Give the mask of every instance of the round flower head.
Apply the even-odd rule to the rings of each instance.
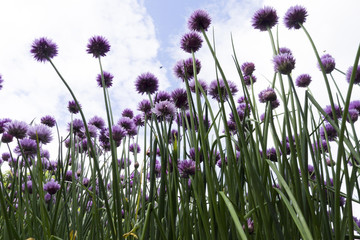
[[[89,124],[94,126],[98,128],[99,129],[103,129],[105,127],[105,123],[104,121],[101,117],[95,116],[89,120]]]
[[[18,139],[22,139],[26,136],[28,129],[28,124],[24,123],[26,122],[14,120],[6,124],[5,128],[6,128],[7,133]]]
[[[133,153],[135,153],[136,150],[136,153],[140,153],[141,149],[140,146],[135,143],[136,144],[131,144],[129,147],[129,151]]]
[[[81,132],[81,130],[84,126],[84,124],[82,120],[78,119],[74,119],[72,123],[73,131],[75,133]],[[68,123],[68,129],[66,130],[70,131],[71,123]]]
[[[334,127],[330,124],[326,124],[325,127],[321,127],[320,130],[320,135],[323,140],[326,140],[326,135],[328,140],[329,141],[334,141],[337,136],[337,132]]]
[[[153,111],[159,118],[164,119],[170,119],[175,116],[176,111],[176,107],[175,107],[174,103],[171,102],[166,100],[167,101],[158,102],[160,103],[155,104]]]
[[[149,100],[145,99],[141,101],[138,105],[138,110],[143,113],[147,116],[151,115],[151,105]]]
[[[282,48],[279,48],[279,54],[285,54],[286,53],[292,55],[292,51],[288,48],[284,47],[280,47]]]
[[[355,75],[354,83],[356,84],[360,84],[360,64],[357,68]],[[347,69],[346,78],[347,82],[351,83],[350,82],[350,81],[353,69],[353,66],[352,66],[350,67],[349,67],[348,71]]]
[[[293,29],[291,28],[298,29],[302,26],[299,25],[302,24],[306,21],[306,17],[308,16],[307,11],[304,7],[296,5],[289,8],[285,15],[284,20],[285,26],[289,29]]]
[[[175,75],[176,76],[184,81],[186,79],[191,79],[194,77],[193,64],[193,60],[194,59],[190,58],[186,60],[182,60],[178,61],[174,67],[174,71]],[[197,58],[195,62],[196,70],[196,72],[198,75],[201,69],[201,64],[199,60]]]
[[[142,115],[141,114],[137,114],[139,115],[134,116],[133,120],[136,126],[141,127],[139,126],[144,126],[144,120]]]
[[[37,144],[35,140],[29,139],[25,138],[27,139],[21,139],[20,142],[21,149],[18,145],[13,151],[19,155],[21,155],[23,151],[24,155],[29,156],[35,155],[37,152]]]
[[[211,20],[209,15],[206,11],[202,10],[196,10],[190,17],[188,21],[188,29],[196,31],[201,32],[202,30],[207,31],[208,28],[211,23]]]
[[[270,102],[271,106],[271,108],[272,110],[278,108],[276,107],[280,106],[280,102],[277,98],[276,100]]]
[[[81,107],[80,103],[78,108],[78,106],[74,100],[70,101],[68,103],[68,109],[70,113],[77,114],[81,108]]]
[[[163,101],[171,101],[171,96],[168,92],[164,91],[159,91],[156,95],[154,101],[154,103],[157,103]]]
[[[48,126],[49,127],[54,127],[56,124],[56,120],[51,116],[48,115],[41,118],[41,123]]]
[[[321,63],[324,68],[325,73],[328,74],[332,72],[335,68],[335,59],[329,54],[324,54],[320,59]],[[321,67],[318,62],[318,67],[321,71]]]
[[[108,88],[112,86],[113,77],[115,77],[110,73],[104,71],[103,73],[104,77],[104,85],[107,89]],[[102,79],[101,74],[98,74],[96,80],[99,87],[102,87]]]
[[[181,47],[185,52],[190,53],[198,51],[201,48],[202,44],[203,41],[198,33],[194,32],[189,32],[191,33],[187,33],[182,37],[181,42]]]
[[[359,114],[357,110],[355,109],[351,109],[349,108],[348,112],[349,116],[347,120],[349,123],[351,118],[351,122],[353,122],[353,123],[357,121],[359,116]]]
[[[250,86],[251,84],[256,82],[257,78],[253,75],[245,75],[244,77],[244,81],[245,85]]]
[[[2,75],[0,75],[0,91],[3,87],[3,85],[2,85],[4,81],[2,78]]]
[[[275,93],[274,89],[269,87],[270,88],[268,88],[264,90],[259,93],[259,100],[261,103],[265,103],[265,102],[269,101],[271,102],[276,100],[277,98],[276,91]]]
[[[43,38],[36,39],[33,43],[30,51],[35,59],[40,62],[44,62],[48,61],[52,58],[56,56],[58,54],[57,45],[54,43],[49,39],[43,37]]]
[[[5,132],[5,127],[7,123],[11,122],[11,119],[7,118],[3,118],[5,119],[0,119],[0,134]]]
[[[37,140],[37,138],[39,142],[43,144],[46,144],[52,141],[53,137],[52,138],[52,133],[49,127],[45,126],[47,125],[39,124],[41,125],[37,125],[30,127],[27,133],[30,139]]]
[[[158,80],[153,74],[148,72],[149,73],[144,73],[137,77],[135,84],[136,88],[136,90],[139,92],[137,93],[145,94],[143,93],[151,94],[155,93],[158,89]]]
[[[328,116],[332,119],[334,120],[331,105],[326,106],[324,109],[323,109],[327,116]],[[341,107],[337,106],[339,105],[334,105],[335,115],[335,117],[339,119],[342,115],[342,111]]]
[[[61,187],[59,183],[56,181],[52,179],[50,181],[45,184],[44,185],[44,191],[47,191],[49,194],[54,195],[60,188]]]
[[[187,94],[185,89],[179,88],[177,89],[175,89],[171,94],[172,99],[176,107],[180,109],[187,109],[189,108],[187,98]]]
[[[357,110],[360,115],[360,100],[356,100],[351,102],[350,101],[349,108],[349,109],[353,109]]]
[[[119,125],[127,131],[128,131],[134,128],[135,126],[134,121],[128,117],[124,117],[120,118],[117,124]]]
[[[108,41],[108,40],[101,36],[93,36],[93,37],[89,39],[89,43],[87,45],[87,53],[92,54],[93,54],[93,57],[97,58],[106,56],[106,53],[110,51],[110,45]]]
[[[261,31],[267,31],[268,27],[270,29],[278,23],[278,17],[275,9],[271,7],[265,6],[265,7],[256,11],[252,19],[252,25],[255,29],[259,29]]]
[[[13,136],[5,132],[2,134],[1,141],[1,142],[5,143],[9,143],[13,141]]]
[[[311,76],[308,74],[301,74],[303,75],[299,75],[296,80],[296,86],[306,88],[304,87],[308,87],[312,80],[311,81]]]
[[[276,72],[278,72],[282,74],[290,74],[293,69],[294,69],[295,65],[295,61],[294,57],[290,54],[286,53],[282,54],[281,54],[274,56],[273,60],[274,64],[274,68]]]
[[[120,141],[125,137],[127,133],[125,129],[121,126],[117,125],[114,125],[112,128],[112,136],[115,142],[116,141]]]
[[[244,75],[247,76],[248,76],[252,75],[253,71],[254,73],[255,67],[254,63],[248,62],[246,62],[242,64],[241,69],[242,70]]]
[[[226,89],[224,81],[221,79],[219,79],[219,86],[217,80],[212,81],[210,84],[209,91],[209,95],[211,95],[213,99],[216,99],[219,103],[222,99],[224,101],[228,99],[228,95],[229,95]],[[233,82],[229,81],[228,80],[228,84],[230,89],[230,94],[235,95],[238,91],[237,87],[236,86]],[[221,99],[220,98],[220,93],[221,91]],[[220,92],[219,91],[220,89]]]
[[[132,110],[128,108],[124,109],[122,113],[122,117],[127,117],[131,119],[134,117],[134,114]]]
[[[181,178],[189,178],[189,176],[191,176],[195,175],[196,169],[196,162],[192,160],[181,160],[183,161],[179,161],[178,166],[179,173]]]
[[[202,88],[205,94],[207,94],[208,87],[206,82],[202,80],[198,79],[198,82]],[[196,93],[195,84],[195,80],[194,80],[190,82],[189,85],[191,92]],[[201,93],[200,88],[199,89],[199,94],[202,95],[202,91]]]

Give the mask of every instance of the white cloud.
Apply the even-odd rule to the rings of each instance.
[[[29,52],[34,39],[41,37],[47,37],[53,40],[59,46],[59,55],[52,60],[73,90],[81,104],[88,119],[96,114],[105,117],[105,112],[102,89],[98,88],[95,78],[100,71],[98,60],[86,53],[86,46],[90,37],[96,35],[101,35],[107,38],[111,45],[111,51],[102,60],[104,70],[112,73],[114,77],[113,87],[109,90],[111,95],[114,117],[116,121],[125,107],[136,109],[137,104],[142,98],[135,90],[134,83],[137,76],[143,72],[152,71],[159,79],[161,85],[165,88],[169,85],[165,75],[165,71],[158,70],[161,65],[157,59],[159,43],[155,35],[155,27],[144,6],[136,1],[87,1],[83,0],[77,1],[66,0],[62,1],[48,1],[44,0],[24,1],[4,1],[0,3],[0,18],[2,34],[0,41],[0,59],[1,73],[5,82],[0,94],[0,100],[1,118],[6,117],[23,120],[29,122],[36,117],[38,123],[41,117],[47,114],[53,115],[62,125],[63,129],[70,120],[70,115],[66,109],[68,100],[73,100],[49,63],[40,63],[35,61]]]

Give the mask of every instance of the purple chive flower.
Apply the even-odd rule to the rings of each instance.
[[[158,89],[158,80],[152,73],[146,72],[148,73],[144,73],[137,77],[135,84],[137,92],[141,94],[148,93],[146,94],[151,94],[155,93]]]
[[[103,129],[105,127],[105,123],[103,119],[101,117],[95,116],[93,117],[89,120],[89,124],[94,126],[98,128],[99,129]]]
[[[252,234],[254,231],[254,223],[252,219],[250,218],[248,219],[247,220],[247,227],[249,234]],[[243,227],[243,230],[247,229],[246,228],[244,224],[242,227]]]
[[[337,136],[337,132],[335,128],[330,124],[326,124],[325,127],[321,127],[320,129],[320,133],[321,139],[326,140],[326,135],[328,140],[329,141],[334,141]]]
[[[65,174],[65,180],[71,182],[73,180],[72,171],[73,170],[68,170]],[[76,179],[76,175],[75,173],[75,177]]]
[[[359,112],[355,109],[350,109],[350,107],[348,111],[349,117],[348,116],[347,121],[350,122],[350,118],[352,123],[353,121],[353,123],[357,121],[359,116]]]
[[[180,109],[187,109],[189,108],[188,103],[187,95],[186,90],[182,88],[178,88],[173,91],[172,90],[171,97],[176,107]]]
[[[52,138],[52,133],[49,127],[45,126],[47,125],[39,124],[41,125],[37,125],[30,127],[27,133],[30,139],[37,140],[37,138],[39,142],[43,144],[46,144],[52,141],[53,137]]]
[[[14,152],[18,154],[18,155],[22,154],[22,150],[24,154],[24,155],[29,156],[35,155],[37,152],[37,144],[35,140],[29,139],[25,138],[27,139],[21,139],[20,142],[21,149],[18,145],[14,150]]]
[[[68,109],[70,113],[77,114],[81,108],[81,107],[80,103],[78,108],[78,106],[74,100],[70,101],[68,103]]]
[[[129,147],[129,151],[133,153],[136,153],[134,152],[139,153],[140,153],[141,149],[139,145],[135,143],[136,144],[131,144]]]
[[[2,85],[4,81],[2,78],[2,76],[0,73],[0,91],[3,87],[3,85]]]
[[[13,141],[13,136],[5,132],[2,134],[1,141],[1,142],[5,143],[9,143]]]
[[[82,120],[78,119],[74,119],[72,123],[73,128],[73,132],[76,133],[82,132],[81,131],[81,130],[84,126],[84,124]],[[66,130],[70,131],[71,123],[68,123],[68,129]]]
[[[141,127],[139,126],[144,126],[144,120],[142,115],[141,114],[137,114],[139,115],[134,116],[133,120],[136,126]]]
[[[272,88],[268,87],[268,88],[264,90],[259,93],[259,100],[261,103],[265,103],[265,102],[269,101],[271,102],[276,100],[277,98],[276,92]]]
[[[256,11],[253,17],[252,18],[252,25],[255,29],[259,29],[261,31],[267,31],[267,29],[270,29],[278,23],[278,17],[275,9],[271,7],[267,6],[265,6],[265,7]]]
[[[354,83],[356,84],[360,84],[360,64],[357,68],[355,75]],[[350,67],[349,67],[346,74],[346,78],[347,82],[350,82],[351,77],[353,69],[353,66],[352,66]]]
[[[155,103],[157,103],[163,101],[171,101],[171,96],[168,92],[164,91],[160,91],[155,95],[154,102]]]
[[[4,161],[8,161],[10,159],[11,155],[9,153],[5,152],[4,154],[3,152],[1,157]]]
[[[106,88],[110,88],[112,86],[112,82],[114,77],[111,73],[103,71],[105,72],[103,72],[104,80],[104,85]],[[102,84],[102,79],[101,74],[98,74],[96,79],[97,83],[100,88],[103,87]]]
[[[48,61],[52,58],[56,56],[58,54],[57,45],[54,43],[49,39],[42,37],[43,38],[36,39],[33,43],[30,51],[35,59],[36,60],[40,62],[44,62]]]
[[[301,74],[303,75],[299,75],[296,80],[296,86],[299,87],[304,87],[302,88],[308,87],[312,80],[311,81],[311,76],[308,74]]]
[[[334,120],[333,115],[332,109],[330,105],[327,106],[323,109],[327,116],[328,116],[333,120]],[[335,115],[335,117],[339,119],[342,115],[342,111],[341,107],[337,106],[339,105],[334,105]]]
[[[257,79],[254,75],[245,75],[244,77],[244,81],[245,85],[249,86],[252,84],[250,83],[255,83]]]
[[[171,102],[166,100],[167,101],[163,101],[156,104],[153,110],[153,113],[155,113],[157,117],[161,118],[162,119],[170,119],[174,117],[176,112],[176,108],[174,104],[174,103]]]
[[[321,153],[323,152],[321,151],[328,152],[328,146],[326,140],[321,140],[316,142],[312,145],[312,147],[314,152],[319,151]]]
[[[123,169],[127,166],[130,166],[131,162],[131,160],[126,158],[120,158],[122,159],[118,159],[118,163],[119,167]]]
[[[174,67],[174,72],[175,76],[176,76],[184,81],[187,79],[188,80],[193,78],[194,77],[193,64],[193,59],[191,58],[186,59],[188,60],[182,60],[178,61]],[[197,58],[195,61],[196,71],[196,72],[198,75],[201,69],[201,63]]]
[[[219,79],[219,86],[217,80],[212,81],[210,84],[209,91],[209,95],[213,97],[212,98],[217,100],[219,103],[222,99],[222,101],[226,101],[228,98],[229,93],[227,92],[224,81],[221,79]],[[228,84],[230,89],[230,94],[235,95],[238,91],[237,87],[236,86],[233,82],[229,81],[228,80]],[[220,93],[221,91],[221,100],[220,97]],[[220,89],[220,92],[219,91]]]
[[[117,124],[121,126],[124,130],[128,131],[134,128],[135,126],[134,121],[131,119],[127,117],[123,117],[121,118],[120,118]]]
[[[255,67],[254,63],[250,62],[246,62],[241,65],[241,69],[244,75],[247,76],[251,76],[253,73],[255,69]]]
[[[45,184],[44,185],[44,191],[47,191],[50,195],[54,195],[60,188],[61,187],[59,183],[53,179],[50,180],[50,181]]]
[[[279,54],[288,54],[292,55],[292,51],[288,48],[284,47],[280,47],[282,48],[279,48]]]
[[[16,120],[9,122],[5,125],[5,130],[6,128],[7,133],[18,139],[22,139],[27,136],[26,135],[28,130],[28,124],[22,121],[19,121]]]
[[[151,116],[151,105],[149,100],[144,99],[144,100],[141,101],[138,105],[138,110],[144,114],[147,118],[150,118]]]
[[[198,82],[202,88],[205,94],[207,94],[208,87],[206,82],[202,80],[199,80],[198,78]],[[190,82],[189,85],[191,92],[196,93],[195,82],[195,80],[194,80]],[[199,91],[200,96],[202,96],[202,92],[200,90],[200,88],[198,89]]]
[[[277,162],[277,157],[276,150],[273,146],[272,148],[266,150],[266,158],[274,162]]]
[[[118,125],[114,125],[112,128],[112,136],[115,142],[116,141],[120,141],[126,136],[127,132],[122,126]]]
[[[356,101],[351,101],[349,105],[349,109],[353,109],[357,110],[360,115],[360,100],[354,100]]]
[[[308,16],[306,8],[297,5],[289,8],[285,15],[284,20],[285,26],[289,29],[293,29],[291,28],[298,29],[299,29],[304,22],[306,21],[306,17]]]
[[[324,54],[320,59],[321,63],[324,68],[325,73],[328,74],[332,72],[335,68],[335,59],[329,54]],[[318,67],[321,71],[321,67],[319,63],[318,62]]]
[[[185,52],[190,53],[198,51],[201,48],[202,44],[203,41],[198,33],[194,32],[192,32],[184,34],[181,40],[181,50],[182,48]]]
[[[128,108],[124,109],[122,113],[122,117],[127,117],[131,119],[134,117],[134,114],[132,110]]]
[[[97,58],[106,56],[106,53],[110,51],[110,45],[108,41],[108,40],[101,36],[94,36],[90,38],[88,43],[87,46],[87,53],[92,54],[93,54],[93,57]]]
[[[295,67],[295,60],[292,54],[284,53],[285,54],[281,54],[274,56],[273,60],[274,64],[274,68],[276,72],[278,72],[282,74],[290,74],[291,72]]]
[[[90,137],[95,138],[96,138],[98,134],[97,132],[98,128],[95,126],[91,124],[88,124],[88,130]],[[85,137],[85,131],[86,133],[85,127],[83,127],[82,126],[81,131]]]
[[[0,119],[0,134],[5,132],[5,128],[7,123],[11,122],[11,119],[5,118],[4,119]]]
[[[271,106],[271,108],[272,110],[277,108],[280,104],[280,102],[277,98],[276,100],[270,102]]]
[[[211,19],[209,15],[206,11],[202,10],[197,10],[193,12],[188,21],[188,29],[196,31],[201,32],[202,30],[207,31],[208,28],[211,23]]]
[[[28,191],[29,194],[33,193],[32,192],[32,181],[30,180],[29,179],[26,183],[26,187]],[[25,183],[23,183],[22,186],[22,191],[25,191]]]
[[[179,161],[178,166],[179,173],[181,178],[189,178],[190,174],[191,176],[195,175],[196,170],[196,162],[191,160],[181,160],[183,161]]]
[[[48,126],[49,127],[54,127],[56,125],[56,121],[55,118],[54,118],[51,116],[48,115],[41,118],[41,123]]]

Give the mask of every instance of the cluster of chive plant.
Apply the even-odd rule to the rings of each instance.
[[[240,75],[237,82],[227,80],[207,35],[212,20],[206,11],[196,10],[187,21],[190,32],[183,35],[180,46],[190,57],[175,63],[174,75],[183,82],[183,87],[170,92],[160,91],[157,77],[148,71],[135,78],[135,88],[141,98],[136,109],[112,109],[108,88],[112,87],[114,76],[102,69],[102,60],[111,49],[109,41],[100,35],[90,38],[86,51],[99,61],[100,73],[94,77],[99,88],[103,90],[106,116],[94,116],[87,121],[85,117],[86,106],[81,106],[73,91],[55,66],[52,60],[58,53],[57,45],[49,39],[41,38],[34,41],[30,52],[37,61],[50,63],[73,98],[67,105],[71,117],[65,137],[60,136],[55,118],[46,115],[38,122],[27,123],[6,118],[0,119],[1,151],[0,165],[6,162],[10,170],[0,174],[1,239],[22,239],[32,237],[39,239],[117,239],[126,238],[157,239],[267,239],[272,236],[277,239],[353,239],[359,231],[360,221],[353,214],[354,204],[359,202],[358,170],[360,146],[355,125],[360,113],[360,100],[350,101],[353,86],[360,83],[359,52],[354,63],[345,73],[335,68],[335,60],[329,53],[320,57],[312,40],[305,27],[307,12],[303,6],[293,6],[285,13],[284,24],[289,29],[302,29],[308,37],[326,84],[329,101],[327,106],[320,106],[310,91],[311,76],[306,73],[298,75],[294,82],[292,73],[295,67],[295,57],[290,49],[276,45],[271,29],[279,23],[275,8],[265,7],[256,11],[251,21],[254,28],[269,33],[273,54],[274,73],[272,83],[256,96],[253,91],[256,87],[255,64],[251,62],[240,63],[234,50],[234,66]],[[195,55],[204,42],[208,45],[218,73],[211,82],[197,78],[203,66]],[[349,89],[345,96],[340,92],[332,74],[333,70],[342,73],[349,84]],[[59,151],[51,155],[45,148],[53,140],[56,131]],[[265,113],[258,113],[258,104],[265,104]],[[329,77],[335,86],[336,100],[329,82]],[[305,98],[300,100],[297,91],[305,91]],[[0,74],[0,91],[4,80]]]

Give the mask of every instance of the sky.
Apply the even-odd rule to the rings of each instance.
[[[280,46],[291,48],[296,59],[296,67],[293,72],[294,78],[303,73],[309,73],[313,79],[310,88],[322,106],[329,104],[321,74],[316,65],[316,59],[309,42],[302,30],[289,30],[284,27],[283,17],[288,7],[299,4],[307,8],[309,15],[305,24],[313,39],[320,54],[329,53],[336,59],[336,67],[345,72],[353,63],[360,39],[358,8],[360,10],[360,1],[356,0],[339,1],[333,0],[296,0],[292,1],[282,0],[273,1],[267,0],[219,0],[179,1],[157,0],[65,0],[59,1],[37,0],[0,1],[0,27],[2,34],[0,41],[0,73],[4,79],[3,88],[0,92],[0,118],[8,118],[31,122],[39,123],[42,116],[51,115],[55,117],[63,134],[70,119],[70,114],[67,109],[67,104],[72,98],[49,63],[36,62],[30,52],[32,42],[37,38],[46,37],[54,41],[58,46],[59,54],[52,61],[71,87],[83,107],[87,120],[95,115],[105,116],[102,90],[98,87],[95,79],[100,70],[97,59],[86,53],[86,47],[89,37],[100,35],[108,39],[111,45],[111,51],[102,60],[103,69],[115,75],[113,85],[109,90],[115,120],[119,119],[123,110],[128,107],[135,111],[139,102],[146,97],[136,93],[134,83],[137,76],[145,72],[153,72],[160,81],[159,89],[169,91],[183,86],[181,81],[174,76],[173,67],[178,60],[189,58],[189,54],[180,49],[180,39],[187,31],[187,19],[195,9],[202,9],[208,11],[212,19],[212,25],[208,32],[208,36],[214,36],[218,56],[228,79],[239,84],[239,79],[232,58],[231,35],[239,62],[254,62],[256,67],[255,75],[258,79],[255,85],[255,92],[259,92],[270,85],[268,81],[273,76],[272,51],[268,34],[251,28],[251,18],[255,11],[264,6],[271,6],[276,9],[279,17],[278,33]],[[195,55],[203,63],[199,78],[209,83],[215,79],[214,63],[205,44]],[[344,76],[339,73],[333,73],[343,93],[348,88]],[[360,86],[355,86],[352,99],[360,99]],[[276,36],[276,27],[272,31]],[[0,149],[0,153],[7,150]]]

